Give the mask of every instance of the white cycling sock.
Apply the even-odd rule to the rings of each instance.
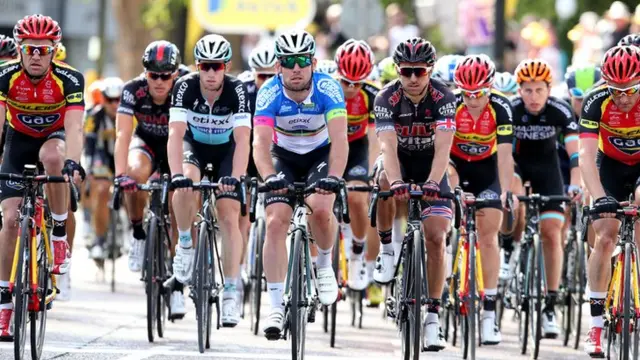
[[[318,251],[318,255],[316,263],[318,269],[323,268],[331,267],[332,263],[331,257],[332,253],[333,246],[332,246],[328,249],[324,250],[319,247],[317,247]]]
[[[283,301],[284,286],[284,282],[280,282],[276,283],[267,283],[267,288],[271,301],[271,309],[277,308],[282,309],[284,308]]]

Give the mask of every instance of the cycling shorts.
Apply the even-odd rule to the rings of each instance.
[[[105,150],[96,150],[93,159],[92,169],[92,173],[95,175],[113,176],[115,173],[115,162],[114,155]]]
[[[629,196],[634,193],[637,188],[640,187],[640,164],[630,165],[624,164],[605,155],[602,152],[598,152],[596,159],[599,171],[601,183],[607,195],[613,197],[619,201],[624,201],[629,200]]]
[[[416,157],[413,158],[405,155],[399,154],[399,161],[402,179],[405,182],[423,183],[428,180],[428,177],[431,170],[431,159]],[[428,202],[421,200],[421,204],[422,212],[421,216],[422,220],[434,216],[440,216],[451,220],[453,216],[453,209],[451,201],[446,199],[437,200]],[[379,183],[379,177],[382,170],[384,170],[383,157],[381,154],[376,160],[374,178],[376,183]],[[441,193],[448,193],[451,191],[446,172],[439,185]],[[421,163],[425,166],[415,166]]]
[[[217,145],[207,145],[185,137],[183,144],[183,163],[193,165],[199,168],[203,178],[207,164],[211,164],[213,168],[213,172],[209,174],[211,182],[217,182],[222,176],[231,176],[232,172],[233,160],[235,145],[233,141],[225,144]],[[241,201],[240,190],[239,184],[233,192],[222,192],[216,195],[217,200],[225,198]]]
[[[52,139],[59,139],[65,142],[65,134],[63,130],[55,131],[46,137],[40,138],[35,138],[16,131],[10,127],[7,132],[5,147],[4,160],[0,168],[0,172],[7,173],[22,174],[26,164],[38,164],[40,160],[39,152],[44,143]],[[0,181],[0,201],[9,198],[22,197],[24,188],[20,183],[13,181]]]
[[[349,154],[346,168],[344,178],[347,181],[360,181],[368,184],[369,177],[368,139],[365,137],[349,143]]]
[[[328,176],[328,168],[330,144],[322,147],[315,149],[305,154],[299,154],[289,151],[277,146],[273,146],[271,152],[273,163],[276,173],[285,178],[289,183],[298,182],[304,182],[309,186]],[[275,203],[285,203],[289,205],[293,208],[295,205],[295,197],[288,195],[279,195],[267,193],[265,197],[265,207]]]
[[[556,195],[560,196],[564,195],[564,187],[560,167],[556,157],[552,157],[551,161],[545,162],[544,161],[536,162],[529,159],[523,161],[517,158],[515,159],[515,175],[521,179],[523,184],[528,180],[531,185],[532,193],[538,193],[542,195]],[[564,214],[564,204],[555,202],[543,204],[540,209],[542,213],[552,211]]]
[[[477,199],[499,199],[501,192],[498,173],[495,163],[491,158],[470,162],[451,156],[450,163],[457,173],[459,177],[459,185],[465,192],[472,193]],[[502,209],[501,204],[494,204],[490,205],[478,205],[477,209],[487,208]]]
[[[133,137],[129,147],[129,152],[140,151],[149,158],[152,163],[152,173],[158,171],[162,174],[170,174],[170,170],[167,157],[167,140],[158,139],[157,141],[144,140],[136,134]]]

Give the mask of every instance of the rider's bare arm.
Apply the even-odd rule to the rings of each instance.
[[[331,143],[331,148],[329,156],[329,166],[328,175],[340,178],[343,176],[347,163],[349,149],[347,131],[347,116],[336,116],[328,122],[327,126]]]
[[[272,143],[273,133],[274,132],[273,127],[266,125],[259,125],[257,122],[254,128],[253,153],[253,158],[259,173],[264,180],[269,176],[276,173],[272,160],[270,148]]]
[[[514,161],[512,153],[512,145],[509,143],[498,144],[497,154],[498,158],[498,172],[500,185],[503,193],[510,190],[514,172]]]
[[[453,130],[446,128],[437,128],[435,132],[434,149],[434,156],[428,180],[432,180],[438,183],[442,180],[449,164],[451,147],[455,131],[455,127]]]
[[[235,144],[235,148],[233,157],[232,174],[233,177],[238,179],[245,174],[248,165],[250,153],[250,138],[251,128],[247,126],[234,127],[233,133]]]
[[[133,116],[126,114],[118,113],[116,117],[116,138],[114,152],[116,175],[120,175],[125,173],[127,169],[128,155],[128,151],[133,132]]]
[[[84,142],[83,139],[84,134],[83,131],[83,125],[84,109],[70,109],[65,112],[64,126],[66,141],[66,158],[73,160],[79,163],[82,154]]]
[[[594,138],[582,138],[580,141],[580,145],[579,158],[581,175],[584,182],[591,195],[596,199],[599,198],[604,197],[606,194],[599,177],[598,169],[596,163],[596,157],[598,146],[598,139]]]
[[[390,131],[378,131],[378,139],[383,159],[383,165],[389,183],[392,184],[397,181],[402,181],[397,149],[398,145],[397,140],[397,136],[395,130]]]
[[[186,132],[187,124],[186,122],[169,120],[169,133],[167,147],[167,155],[171,174],[182,174],[183,170],[182,166],[183,160],[183,138]]]

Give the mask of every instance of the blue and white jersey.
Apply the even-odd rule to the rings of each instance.
[[[174,86],[170,111],[170,122],[178,121],[187,123],[187,132],[185,136],[203,144],[214,145],[224,144],[232,141],[233,128],[245,126],[251,128],[251,111],[249,107],[246,87],[241,81],[234,77],[225,75],[222,92],[214,104],[209,104],[202,95],[200,88],[200,73],[194,72],[179,79]]]
[[[332,119],[347,115],[343,91],[339,83],[329,75],[318,73],[313,73],[311,90],[307,98],[303,102],[298,103],[287,96],[284,90],[281,74],[270,79],[259,89],[255,106],[255,116],[254,121],[256,126],[271,126],[274,130],[274,144],[279,147],[298,154],[305,154],[330,143],[327,125]]]

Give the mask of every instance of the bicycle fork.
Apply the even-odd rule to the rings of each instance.
[[[613,301],[613,305],[611,308],[611,315],[614,319],[621,315],[622,309],[621,303],[620,301],[623,295],[624,290],[623,272],[625,260],[624,259],[624,251],[617,255],[617,260],[614,269],[612,280],[610,283],[607,298],[605,304],[605,308],[609,308],[609,307]],[[630,254],[631,262],[631,284],[634,307],[634,322],[640,317],[640,295],[638,283],[638,266],[635,251]],[[621,322],[617,322],[616,327],[616,332],[621,333]]]

